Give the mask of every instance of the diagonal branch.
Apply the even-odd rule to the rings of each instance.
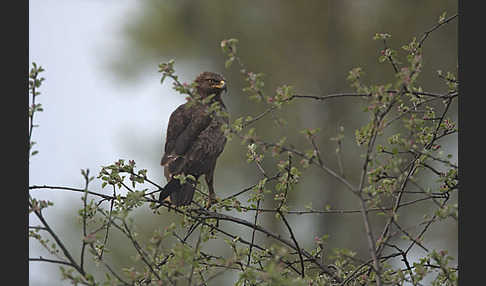
[[[425,32],[423,33],[416,50],[415,48],[415,52],[422,47],[423,44],[430,34],[442,26],[448,23],[458,17],[458,14],[456,14],[442,21],[435,25],[431,28]]]
[[[85,279],[86,277],[86,273],[82,267],[76,262],[60,239],[47,222],[42,214],[40,209],[35,209],[31,202],[29,202],[29,206],[44,226],[46,230],[53,237],[57,244],[61,249],[64,255],[68,260],[71,267],[75,268]]]

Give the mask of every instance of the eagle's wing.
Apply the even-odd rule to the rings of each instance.
[[[168,164],[169,160],[173,154],[174,149],[178,136],[184,131],[186,127],[189,123],[191,119],[190,114],[184,104],[178,107],[170,116],[167,131],[165,146],[164,150],[164,154],[161,160],[161,165],[165,166]]]
[[[161,161],[161,165],[165,166],[169,166],[170,163],[178,159],[183,157],[202,131],[208,126],[211,121],[210,115],[206,114],[205,109],[203,106],[197,104],[189,107],[185,104],[183,104],[176,109],[171,115],[169,120],[165,148],[165,153]]]

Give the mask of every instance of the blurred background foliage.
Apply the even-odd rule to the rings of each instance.
[[[450,15],[457,13],[457,1],[447,0],[386,0],[364,1],[355,0],[339,1],[231,1],[147,0],[138,2],[138,7],[126,14],[120,28],[125,41],[118,46],[118,51],[102,59],[107,71],[125,85],[137,84],[146,73],[154,73],[159,63],[172,59],[176,60],[176,72],[185,82],[191,82],[201,71],[208,70],[222,73],[229,82],[229,95],[224,99],[232,119],[245,115],[257,115],[265,109],[264,105],[250,101],[242,89],[246,84],[236,63],[228,69],[224,68],[225,57],[221,50],[220,41],[233,37],[239,40],[238,53],[249,71],[265,73],[265,95],[274,95],[277,87],[284,84],[292,85],[299,95],[323,95],[339,92],[354,92],[346,80],[348,71],[359,66],[365,70],[364,83],[379,84],[396,81],[390,64],[381,64],[377,61],[384,43],[372,40],[375,33],[391,33],[390,46],[397,50],[433,26],[445,10]],[[287,143],[302,151],[312,147],[300,131],[305,128],[320,128],[317,139],[324,161],[337,171],[336,141],[329,140],[337,135],[339,126],[344,126],[343,164],[346,176],[352,183],[357,184],[362,159],[359,154],[363,151],[355,145],[354,130],[368,121],[368,115],[362,111],[364,105],[358,98],[342,98],[323,102],[308,100],[297,100],[276,113],[287,121],[287,125],[278,125],[269,117],[255,125],[257,134],[267,141],[275,142],[285,136]],[[304,247],[310,247],[315,236],[329,235],[328,248],[350,248],[365,260],[368,256],[362,220],[359,214],[330,214],[318,216],[289,216],[290,223],[296,227],[296,235]],[[332,178],[320,171],[311,168],[304,171],[302,181],[290,196],[290,209],[303,209],[309,202],[315,209],[324,209],[327,204],[333,209],[358,209],[358,201]],[[424,67],[419,82],[426,91],[446,92],[447,88],[437,76],[437,70],[457,72],[457,20],[433,33],[423,47]],[[257,182],[261,175],[255,166],[246,162],[247,147],[235,139],[228,143],[218,162],[215,177],[217,196],[225,197]],[[448,249],[452,256],[457,257],[457,225],[446,221],[435,224],[425,239],[426,245]],[[162,216],[156,216],[145,206],[133,217],[141,236],[148,238],[155,229],[163,227],[178,218],[172,213],[164,212]],[[126,247],[127,243],[113,235],[110,239],[114,264],[123,267],[132,264],[123,257],[136,252]],[[260,223],[286,236],[286,231],[269,213],[260,217]],[[160,146],[160,152],[147,151],[144,155],[158,165],[164,142],[146,142]],[[401,221],[414,214],[413,208],[419,208],[422,214],[428,206],[425,202],[400,212]],[[267,153],[264,162],[267,171],[273,175],[275,160]],[[450,148],[457,159],[455,142],[444,142],[444,148]],[[130,143],[130,135],[126,134],[126,144],[143,153],[145,149]],[[251,229],[236,229],[244,238],[251,235]],[[457,120],[457,107],[452,105],[449,116]],[[223,253],[215,242],[207,245]],[[236,214],[242,218],[251,219],[252,214]],[[183,98],[175,90],[171,96]],[[165,140],[165,129],[160,132]],[[261,242],[266,238],[257,236]],[[158,174],[149,174],[150,179]],[[162,183],[164,179],[154,178]]]

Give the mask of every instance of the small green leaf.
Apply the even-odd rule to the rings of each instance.
[[[442,13],[439,18],[438,23],[441,24],[445,21],[447,13],[446,11]]]

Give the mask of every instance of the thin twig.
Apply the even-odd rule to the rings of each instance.
[[[436,128],[433,134],[433,137],[429,143],[425,147],[425,149],[430,149],[436,141],[438,132],[444,119],[447,112],[452,102],[452,98],[447,99],[447,103],[445,109],[440,118]]]
[[[112,199],[110,203],[110,207],[107,225],[106,227],[106,231],[103,243],[103,247],[102,247],[100,255],[100,259],[102,259],[105,247],[108,239],[109,231],[112,219],[112,214],[114,202],[114,199]],[[113,197],[116,198],[116,188],[114,184],[113,187]]]
[[[250,266],[252,249],[254,244],[255,238],[256,229],[254,228],[252,231],[251,245],[249,246],[249,250],[247,263],[247,267]],[[257,221],[259,212],[260,202],[262,200],[258,199],[257,201],[256,210],[254,218],[254,225],[257,225]]]
[[[29,190],[42,189],[62,190],[72,191],[77,192],[86,193],[100,197],[106,199],[110,200],[114,198],[113,197],[108,195],[103,194],[85,190],[86,189],[80,189],[68,187],[59,186],[41,185],[43,186],[34,185],[33,186],[29,186]]]
[[[225,201],[236,197],[251,190],[256,186],[259,184],[257,183],[240,191],[221,200],[221,201]],[[280,173],[277,173],[275,176],[268,178],[267,182],[277,179],[279,176],[280,178]]]
[[[295,245],[300,261],[301,267],[301,275],[303,279],[305,276],[305,272],[304,274],[305,269],[304,264],[304,260],[303,260],[301,248],[300,248],[296,238],[288,222],[283,213],[279,209],[279,214],[284,222]]]
[[[142,260],[148,267],[150,271],[159,280],[161,280],[161,279],[158,273],[153,269],[152,264],[148,260],[146,256],[148,256],[147,255],[134,237],[128,225],[127,225],[125,220],[122,220],[123,225],[124,229],[124,232],[130,240],[140,256]],[[116,223],[112,222],[112,224],[120,229],[122,229],[120,225],[119,227]]]
[[[88,194],[89,176],[89,169],[87,169],[85,174],[84,172],[85,180],[85,193],[82,200],[83,200],[83,212],[82,219],[83,227],[82,225],[83,234],[83,238],[80,257],[81,262],[80,263],[81,268],[84,269],[84,263],[85,249],[87,242],[86,243],[87,231],[87,198]]]
[[[77,270],[85,279],[86,273],[77,263],[72,256],[55,232],[54,232],[45,219],[42,214],[41,211],[34,208],[31,202],[29,202],[29,206],[33,209],[33,211],[38,218],[52,237],[53,237],[57,244],[61,249],[64,255],[68,260],[71,266]]]
[[[292,210],[286,211],[286,214],[302,215],[309,214],[357,214],[362,212],[362,209],[342,210],[312,210],[305,210],[307,211],[299,210]],[[429,200],[434,197],[419,198],[421,199],[412,200],[407,202],[401,203],[399,207],[402,207],[416,204],[418,202]],[[365,210],[368,212],[380,212],[384,211],[393,210],[394,208],[393,206],[388,208],[369,208]],[[261,212],[271,212],[276,213],[279,211],[275,209],[266,209],[260,208],[258,211]],[[257,209],[256,208],[252,208],[241,206],[242,209],[249,211],[257,211]]]
[[[415,51],[415,52],[422,47],[422,46],[425,41],[429,36],[432,32],[436,30],[445,24],[449,23],[449,22],[458,17],[458,14],[456,14],[435,25],[431,28],[425,32],[423,34],[420,40],[419,41],[417,48]]]
[[[370,97],[371,95],[372,94],[358,93],[336,93],[334,94],[330,94],[321,96],[303,95],[295,94],[290,97],[290,99],[297,98],[303,98],[321,100],[325,100],[338,98],[345,97]]]
[[[375,122],[372,129],[371,134],[372,134],[369,142],[362,169],[361,178],[358,191],[358,194],[361,207],[361,211],[363,218],[364,225],[367,237],[369,251],[373,261],[373,267],[376,273],[376,280],[377,286],[381,285],[380,269],[380,265],[378,259],[375,245],[375,241],[369,220],[365,201],[364,200],[362,194],[364,187],[364,185],[371,154],[377,134],[376,126],[379,126],[380,124]],[[375,115],[374,122],[377,118]]]
[[[30,261],[47,262],[52,263],[65,265],[70,266],[72,267],[73,265],[69,262],[64,261],[60,260],[56,260],[44,258],[41,256],[38,258],[31,258],[27,259]]]
[[[188,279],[188,284],[189,286],[191,285],[194,271],[195,263],[201,240],[201,233],[200,231],[196,244],[194,252],[194,256],[193,258],[192,265],[189,278]]]

